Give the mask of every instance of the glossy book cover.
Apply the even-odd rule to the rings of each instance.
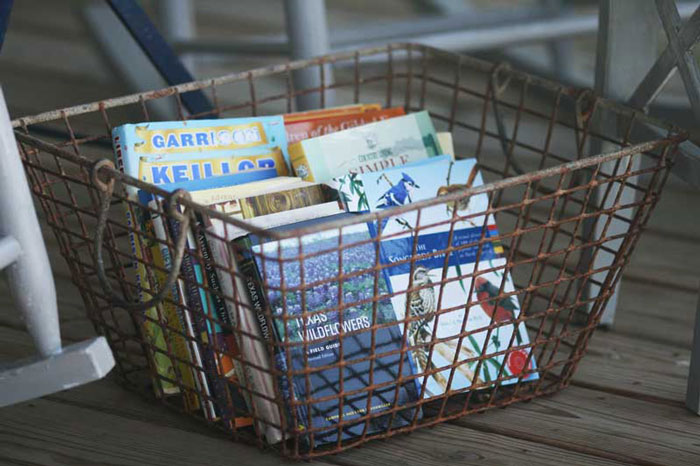
[[[520,316],[520,307],[511,276],[504,274],[506,260],[499,240],[482,242],[480,252],[479,241],[499,236],[493,216],[478,215],[489,207],[487,194],[479,194],[451,203],[444,203],[422,209],[420,216],[414,211],[386,218],[371,226],[374,235],[380,227],[384,238],[381,243],[381,262],[389,266],[385,270],[394,296],[392,302],[398,318],[403,319],[407,311],[413,317],[424,316],[409,323],[408,335],[417,372],[436,371],[418,383],[425,385],[424,397],[438,396],[445,393],[451,378],[450,390],[457,390],[477,386],[484,388],[499,377],[507,377],[500,383],[505,384],[537,379],[534,357],[529,356],[529,338],[524,324],[514,326],[513,321]],[[455,162],[443,160],[363,175],[362,180],[369,210],[376,211],[428,199],[470,186],[474,187],[484,184],[474,159]],[[401,262],[415,255],[419,257],[412,270],[410,262]],[[430,353],[430,344],[434,336],[441,340]],[[478,358],[484,354],[495,354],[479,365]],[[465,338],[456,337],[463,331],[474,331]],[[448,244],[456,248],[445,257]],[[450,222],[454,215],[458,216],[453,229]],[[509,345],[516,350],[504,354]],[[444,282],[442,276],[446,262],[447,266]],[[455,369],[449,368],[455,361],[459,362]],[[496,300],[499,294],[508,295]],[[414,230],[420,228],[417,238]],[[446,312],[435,314],[438,309]],[[406,293],[410,286],[414,291]]]
[[[337,441],[342,412],[342,438],[347,439],[361,435],[365,431],[370,434],[407,425],[418,414],[415,407],[404,407],[408,403],[418,400],[415,379],[410,378],[397,388],[397,379],[414,374],[410,358],[400,353],[402,336],[388,293],[388,285],[382,275],[377,285],[379,300],[373,305],[375,281],[373,272],[361,273],[373,266],[376,253],[367,225],[361,224],[342,228],[342,274],[356,274],[345,278],[340,287],[336,278],[340,272],[338,247],[340,239],[337,230],[256,245],[253,250],[264,255],[265,261],[256,255],[256,263],[259,273],[263,274],[269,286],[266,296],[273,319],[272,330],[277,341],[297,343],[275,354],[278,369],[297,371],[291,384],[281,383],[283,396],[289,400],[310,400],[289,413],[290,420],[301,430],[322,428],[306,439],[316,445]],[[299,255],[300,251],[307,255],[302,269],[298,260],[289,260]],[[302,374],[306,367],[316,369],[307,378]],[[289,227],[307,226],[318,221],[311,221]],[[363,418],[368,414],[376,415],[366,422]],[[342,370],[336,365],[342,360],[345,364]],[[279,258],[288,260],[280,267]],[[285,314],[292,318],[285,321],[281,316]],[[286,292],[280,290],[283,279]],[[308,313],[304,320],[301,316],[304,310]],[[382,327],[372,329],[373,323]],[[305,285],[303,294],[298,288]],[[339,297],[343,308],[339,310]]]

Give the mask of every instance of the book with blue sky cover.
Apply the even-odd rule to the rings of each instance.
[[[386,218],[371,227],[375,236],[379,227],[384,238],[381,243],[381,262],[389,266],[385,269],[394,296],[392,302],[398,318],[402,320],[408,311],[411,316],[422,315],[426,318],[410,322],[408,334],[418,372],[433,371],[460,362],[453,374],[451,369],[435,372],[425,380],[421,376],[419,383],[425,383],[424,397],[443,395],[452,375],[451,390],[465,389],[476,383],[483,387],[500,376],[509,377],[503,384],[536,379],[534,358],[529,356],[528,337],[524,324],[518,325],[517,331],[513,322],[520,314],[520,306],[516,294],[496,300],[502,284],[505,295],[515,291],[510,275],[504,276],[505,260],[502,247],[497,240],[484,242],[481,249],[479,264],[475,262],[482,230],[486,239],[499,236],[493,215],[486,218],[478,213],[487,210],[488,198],[485,193],[452,203],[445,203],[423,209],[420,215],[420,232],[417,237],[416,254],[421,258],[415,262],[412,273],[410,262],[400,262],[413,256],[417,212],[413,211]],[[368,210],[376,211],[432,198],[460,186],[478,186],[484,183],[473,159],[457,161],[440,159],[427,163],[406,166],[380,172],[362,174],[355,181],[360,181]],[[441,284],[446,249],[450,242],[451,221],[454,208],[458,211],[450,245],[463,248],[449,252],[445,283]],[[486,359],[476,374],[477,358],[483,354],[497,353],[507,349],[512,339],[515,351]],[[444,340],[436,345],[428,362],[429,345],[435,330],[435,337]],[[460,343],[458,336],[462,330],[475,331]],[[437,315],[433,314],[439,309],[450,311]],[[497,325],[493,331],[486,330],[493,323]],[[410,286],[419,289],[406,293]],[[465,312],[467,302],[472,303]]]

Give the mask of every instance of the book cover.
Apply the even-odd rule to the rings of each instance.
[[[423,111],[403,116],[399,116],[346,130],[297,142],[289,146],[292,166],[296,175],[307,181],[326,182],[333,178],[353,172],[362,173],[382,170],[391,167],[403,165],[410,162],[435,156],[442,153],[434,128],[427,111]]]
[[[253,168],[277,168],[282,175],[289,162],[283,116],[259,117],[205,120],[150,122],[123,125],[113,129],[113,143],[118,166],[125,174],[141,179],[145,175],[149,182],[167,179],[172,182],[230,173]],[[152,167],[142,173],[140,167],[142,157],[146,157],[147,163],[157,163],[155,175]],[[165,163],[201,160],[198,164],[179,166],[174,170]],[[135,196],[137,188],[129,189],[130,196]],[[246,157],[245,161],[236,160],[236,156]],[[278,167],[279,157],[285,162]]]
[[[262,181],[278,177],[278,172],[273,168],[268,169],[262,169],[250,170],[232,174],[214,176],[209,178],[189,180],[167,183],[170,190],[183,189],[190,191],[198,191],[232,187],[255,182]]]
[[[339,197],[347,212],[354,212],[356,213],[369,212],[370,208],[364,186],[364,175],[360,173],[353,173],[334,178],[328,184],[339,192]],[[448,163],[454,158],[450,155],[439,155],[428,159],[423,159],[406,164],[399,169],[404,169],[410,167],[416,167],[428,164],[432,166],[441,163]],[[382,173],[386,174],[390,170],[386,170]]]
[[[371,270],[375,253],[367,224],[347,226],[342,229],[342,271],[337,250],[341,240],[337,229],[279,241],[263,241],[251,235],[252,252],[245,268],[257,285],[253,298],[261,301],[253,307],[259,310],[263,336],[292,346],[276,347],[275,364],[280,371],[297,373],[291,377],[281,377],[279,382],[282,395],[288,401],[310,401],[290,409],[288,414],[291,425],[299,432],[315,430],[304,439],[316,446],[366,434],[372,434],[407,425],[420,414],[412,403],[418,398],[410,359],[401,353],[402,336],[389,295],[389,286],[382,275],[376,284]],[[285,228],[301,228],[318,222],[318,220],[290,225]],[[292,259],[301,253],[308,255],[302,265]],[[342,274],[354,274],[339,283],[336,277]],[[338,367],[326,368],[342,361],[344,365],[341,373]],[[307,367],[315,370],[307,377],[303,375]],[[263,280],[268,284],[266,290],[260,286]],[[376,285],[379,299],[374,303]],[[409,377],[399,384],[399,377]],[[366,422],[368,413],[374,416]],[[303,293],[298,289],[305,284]]]
[[[530,354],[528,335],[523,323],[517,326],[512,323],[520,314],[520,306],[516,294],[497,300],[501,286],[505,295],[515,293],[511,275],[504,276],[505,259],[502,246],[497,240],[482,243],[479,264],[474,264],[483,230],[486,239],[499,236],[493,216],[477,215],[488,208],[488,198],[485,193],[461,201],[424,208],[420,215],[421,230],[417,237],[416,254],[421,258],[413,265],[402,261],[413,257],[417,212],[413,211],[386,218],[370,226],[375,236],[379,229],[385,238],[381,243],[381,258],[392,292],[398,294],[391,299],[398,319],[404,319],[407,309],[411,317],[425,316],[409,323],[408,333],[414,361],[419,372],[437,371],[426,378],[421,376],[418,383],[425,384],[424,396],[430,397],[444,394],[451,376],[451,390],[465,389],[475,384],[485,387],[499,376],[508,377],[502,384],[536,379],[535,360]],[[366,173],[361,176],[369,210],[376,211],[431,198],[471,186],[484,184],[474,159],[455,162],[443,160],[411,167],[403,167],[379,173]],[[443,268],[446,262],[445,251],[451,236],[452,247],[463,247],[451,252],[447,258],[446,283],[442,283]],[[497,354],[507,349],[511,343],[514,350],[484,360],[477,374],[478,358],[483,354]],[[444,342],[435,344],[430,363],[428,358],[433,333]],[[475,331],[460,344],[458,336],[463,331]],[[461,363],[456,369],[440,369],[451,365],[455,360]],[[451,232],[450,222],[454,214],[459,216]],[[437,309],[450,311],[435,316]],[[491,331],[486,330],[492,323],[498,325]],[[466,302],[473,303],[465,310]],[[473,273],[475,277],[464,277]]]
[[[138,178],[142,181],[158,185],[198,180],[204,180],[225,175],[236,174],[248,171],[253,172],[268,169],[274,169],[280,177],[287,175],[289,171],[280,148],[274,148],[263,152],[245,155],[227,154],[216,157],[187,154],[144,156],[140,157],[138,168]]]
[[[402,106],[387,109],[371,111],[361,111],[357,113],[350,113],[323,118],[293,122],[285,122],[288,143],[292,144],[299,141],[332,133],[352,128],[377,121],[382,121],[393,117],[406,115]]]

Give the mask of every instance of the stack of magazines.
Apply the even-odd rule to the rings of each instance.
[[[184,408],[233,429],[256,429],[272,444],[294,436],[314,447],[397,429],[421,419],[423,401],[447,395],[537,379],[536,366],[510,276],[504,276],[506,262],[493,215],[483,216],[489,205],[485,194],[382,217],[376,222],[364,222],[280,240],[196,213],[186,231],[165,212],[167,200],[128,186],[127,222],[137,232],[131,239],[141,300],[148,301],[164,282],[172,261],[169,242],[186,234],[188,251],[181,264],[180,276],[166,300],[145,312],[141,331],[149,343],[157,395],[181,398]],[[125,173],[169,191],[185,188],[196,202],[259,229],[283,232],[413,203],[483,184],[475,159],[455,158],[451,134],[436,132],[428,111],[406,114],[403,108],[383,108],[378,104],[359,104],[315,111],[260,117],[127,124],[113,130],[113,144],[118,165]]]

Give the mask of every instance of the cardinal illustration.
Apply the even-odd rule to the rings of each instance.
[[[475,279],[475,291],[477,298],[480,302],[481,309],[492,319],[493,323],[508,322],[514,323],[518,306],[517,299],[513,296],[496,300],[499,294],[499,288],[481,276]],[[521,345],[522,339],[518,329],[513,329],[516,333],[516,342]]]
[[[430,276],[430,271],[426,267],[418,266],[413,273],[413,287],[418,289],[408,292],[409,308],[409,316],[422,318],[410,321],[408,336],[410,346],[420,346],[413,352],[420,373],[437,369],[435,365],[428,357],[430,348],[427,344],[432,340],[434,315],[437,310],[437,302],[433,286],[425,286],[433,283]],[[458,345],[456,339],[446,341],[434,346],[435,351],[448,361],[452,362],[458,352],[459,354],[458,361],[474,358],[474,353],[465,346]],[[443,389],[447,389],[447,381],[440,371],[430,375]],[[474,374],[464,363],[456,367],[470,381],[474,379]]]

